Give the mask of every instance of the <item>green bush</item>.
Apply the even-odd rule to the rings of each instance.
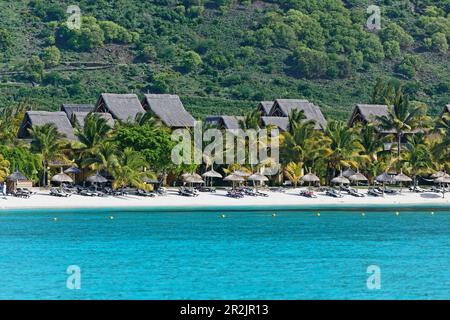
[[[46,67],[53,67],[58,66],[61,60],[61,55],[60,51],[57,47],[53,46],[46,48],[43,53],[41,58],[44,63]]]

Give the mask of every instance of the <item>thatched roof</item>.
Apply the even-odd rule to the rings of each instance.
[[[187,112],[182,103],[178,95],[162,94],[146,94],[143,103],[143,105],[146,110],[151,112],[163,122],[167,126],[173,128],[179,128],[194,127],[195,119]]]
[[[377,117],[386,116],[388,113],[388,105],[362,104],[357,104],[353,110],[352,114],[349,120],[348,125],[349,127],[353,127],[355,123],[360,122],[365,124],[376,123],[377,121]]]
[[[71,119],[72,119],[73,114],[76,112],[82,112],[86,113],[93,112],[95,107],[94,105],[90,104],[63,104],[60,110],[66,113],[68,118]]]
[[[140,102],[136,94],[120,94],[102,93],[95,107],[95,112],[104,113],[109,113],[116,119],[123,121],[134,121],[137,114],[142,113],[146,113]]]
[[[267,116],[269,115],[271,110],[274,103],[274,101],[264,101],[260,102],[257,108],[257,111],[261,112],[262,117],[263,116]]]
[[[25,139],[30,137],[28,130],[33,128],[33,126],[42,126],[48,124],[54,124],[60,133],[64,134],[66,139],[71,140],[77,140],[72,126],[65,112],[58,112],[36,111],[28,111],[26,113],[18,133],[18,138]]]
[[[90,113],[91,112],[73,112],[71,119],[72,122],[75,126],[75,122],[82,128],[84,127],[86,118]],[[110,127],[113,127],[115,122],[111,114],[107,113],[92,113],[104,119],[105,119]]]
[[[307,100],[297,99],[276,99],[270,112],[269,116],[282,117],[288,117],[293,110],[303,111],[307,119],[315,121],[316,125],[316,129],[322,129],[326,127],[326,120],[321,111],[320,108]]]
[[[218,128],[218,129],[222,129],[235,130],[240,129],[239,122],[239,120],[243,120],[245,118],[242,116],[207,116],[204,123],[212,125]]]
[[[270,126],[274,126],[278,128],[279,130],[283,131],[287,131],[287,130],[289,123],[288,118],[286,117],[270,117],[262,116],[261,119],[264,127]]]

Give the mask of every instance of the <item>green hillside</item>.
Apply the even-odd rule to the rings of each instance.
[[[67,28],[67,7],[75,1],[0,1],[0,107],[23,102],[37,109],[56,110],[62,102],[94,103],[101,92],[178,93],[188,109],[196,116],[201,117],[210,114],[238,114],[255,106],[258,101],[279,98],[305,98],[321,106],[326,116],[345,119],[355,102],[371,102],[371,92],[378,78],[401,80],[412,99],[428,104],[431,114],[437,114],[450,100],[449,54],[450,28],[450,0],[423,1],[303,0],[257,1],[217,0],[156,0],[152,1],[122,0],[82,0],[78,2],[83,17],[80,31]],[[367,7],[375,3],[381,7],[382,27],[378,32],[366,30]]]

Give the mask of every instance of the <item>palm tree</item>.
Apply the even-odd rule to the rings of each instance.
[[[139,126],[148,125],[151,127],[156,128],[161,126],[161,122],[159,119],[155,118],[153,113],[151,112],[147,112],[143,113],[138,113],[135,117],[135,121],[130,125],[137,125]]]
[[[0,142],[4,145],[13,146],[17,146],[17,134],[26,109],[27,105],[22,103],[17,106],[8,106],[0,109]]]
[[[30,132],[32,138],[31,147],[31,151],[40,155],[42,161],[44,174],[43,175],[43,185],[46,186],[47,184],[47,169],[50,161],[59,160],[66,160],[63,151],[63,139],[65,135],[59,132],[54,124],[48,124],[41,126],[35,126]]]
[[[284,170],[285,175],[291,182],[294,186],[296,188],[300,180],[303,175],[303,163],[299,163],[291,162],[286,165],[286,166]]]
[[[405,133],[411,132],[418,128],[422,119],[423,113],[423,109],[411,105],[407,96],[405,96],[399,87],[395,92],[395,96],[388,108],[388,113],[389,114],[377,117],[381,129],[388,131],[392,131],[397,144],[397,156],[400,160],[401,152],[401,141]],[[391,101],[385,101],[388,103]]]
[[[420,133],[415,135],[408,138],[408,143],[409,147],[404,159],[403,163],[405,166],[407,173],[413,177],[414,188],[416,188],[417,175],[427,172],[430,168],[432,162],[431,158],[431,154],[424,134]]]
[[[94,171],[109,171],[110,167],[111,169],[117,161],[117,154],[119,153],[116,144],[110,141],[105,140],[95,147],[95,152],[89,153],[81,160],[81,164],[83,168],[88,168]]]
[[[127,148],[116,156],[111,168],[111,173],[114,178],[113,184],[113,188],[117,189],[122,187],[131,186],[143,189],[146,187],[143,181],[144,174],[148,176],[151,172],[143,172],[143,168],[145,167],[146,163],[145,159],[140,153],[136,151],[131,148]]]
[[[261,126],[261,115],[260,111],[256,110],[254,110],[245,114],[243,119],[239,119],[238,122],[239,128],[243,130],[253,129],[256,130],[260,128]]]
[[[79,156],[82,158],[86,156],[96,152],[96,148],[106,139],[110,137],[112,132],[112,129],[105,118],[100,117],[98,114],[91,113],[86,117],[84,127],[82,128],[76,127],[75,133],[79,140],[82,146],[79,152]]]
[[[432,155],[437,161],[435,162],[439,163],[448,164],[450,157],[450,118],[447,114],[441,119],[439,120],[436,126],[435,131],[438,135],[438,139],[432,147],[431,150]]]
[[[292,134],[293,134],[296,128],[297,127],[301,125],[307,119],[305,115],[303,110],[299,110],[295,109],[289,114],[288,119],[288,132]],[[307,121],[314,125],[314,121],[311,120]]]
[[[340,171],[345,167],[352,167],[354,168],[358,166],[358,160],[361,160],[360,152],[363,148],[358,137],[352,129],[348,129],[345,123],[341,121],[329,121],[325,133],[330,142],[328,147],[329,149],[328,162],[333,170],[333,176],[336,176],[336,170]]]

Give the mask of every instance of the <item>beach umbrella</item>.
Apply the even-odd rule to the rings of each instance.
[[[309,184],[309,189],[311,189],[311,183],[320,182],[320,178],[316,176],[316,175],[312,173],[309,173],[301,177],[301,182],[308,182]]]
[[[144,183],[151,184],[159,184],[160,182],[160,181],[156,179],[144,178],[143,181]]]
[[[342,175],[347,178],[356,174],[356,172],[350,168],[348,168],[342,172]]]
[[[340,185],[339,193],[341,193],[341,191],[343,184],[349,184],[350,182],[350,180],[343,176],[341,172],[341,175],[336,177],[331,180],[331,183],[337,184],[341,184]]]
[[[234,172],[233,173],[233,174],[243,177],[248,177],[252,174],[245,171],[239,170]]]
[[[382,183],[383,187],[383,196],[384,198],[385,188],[385,184],[387,183],[391,183],[393,182],[393,178],[385,172],[384,173],[380,175],[375,178],[376,181]]]
[[[72,183],[73,181],[73,179],[69,176],[66,174],[62,172],[62,168],[61,171],[61,173],[54,175],[51,179],[52,182],[56,182],[61,184],[64,183]]]
[[[246,180],[241,176],[234,174],[230,174],[232,175],[229,175],[222,180],[227,181],[231,181],[233,184],[233,190],[236,182],[242,182]]]
[[[15,182],[20,181],[28,181],[28,180],[20,171],[16,170],[15,172],[8,176],[6,178],[7,181],[11,181]]]
[[[442,171],[439,171],[431,175],[431,178],[434,179],[441,177],[445,175],[446,175],[446,173]]]
[[[95,174],[90,176],[85,180],[91,183],[106,183],[108,180],[104,177],[98,173]]]
[[[90,176],[85,180],[93,184],[95,184],[95,189],[97,189],[97,185],[100,184],[108,182],[108,180],[97,172],[96,174]]]
[[[20,181],[28,181],[28,180],[20,171],[16,170],[15,172],[5,178],[7,179],[5,180],[13,182],[14,186],[14,191],[16,188],[17,182]]]
[[[213,179],[216,178],[222,178],[222,175],[214,170],[213,169],[211,170],[206,172],[202,174],[202,177],[206,179],[209,178],[210,178],[211,186],[213,185]]]
[[[81,173],[81,170],[74,166],[72,167],[71,167],[65,170],[64,173],[69,174],[77,174]]]
[[[412,182],[412,179],[406,175],[401,171],[401,173],[395,176],[394,176],[393,180],[400,183],[400,193],[402,192],[403,182]]]
[[[433,183],[440,184],[440,185],[450,183],[450,176],[448,174],[444,173],[444,175],[435,179]],[[445,191],[446,191],[444,186],[442,186],[442,190],[443,198],[445,197]]]
[[[358,182],[363,182],[368,181],[367,177],[366,177],[362,174],[358,172],[353,175],[347,178],[351,181],[356,182],[357,187],[358,186]]]
[[[187,183],[204,183],[203,178],[202,180],[201,176],[192,174],[193,175],[188,175],[183,178],[183,181]]]
[[[259,173],[257,173],[250,175],[248,178],[249,181],[253,181],[255,188],[256,186],[256,182],[260,182],[261,183],[269,181],[268,177]]]

